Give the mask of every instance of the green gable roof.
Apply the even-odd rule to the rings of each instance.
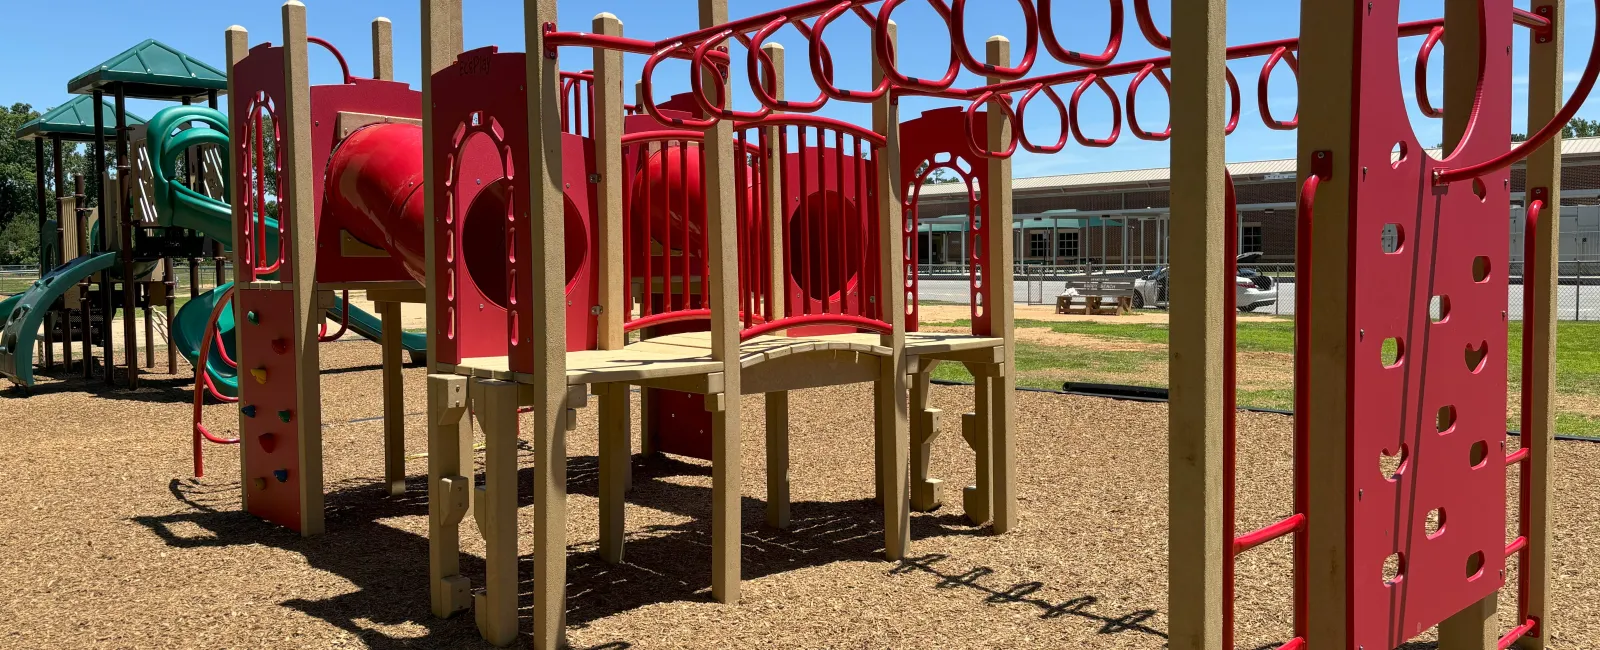
[[[79,96],[22,125],[15,134],[18,138],[41,137],[59,135],[66,141],[88,141],[95,137],[93,99],[88,96]],[[115,137],[116,118],[114,104],[108,100],[101,103],[103,130],[108,139]],[[130,126],[144,124],[144,119],[130,112],[127,116]]]
[[[75,94],[91,94],[96,90],[113,91],[115,84],[122,84],[128,97],[176,101],[186,96],[204,95],[208,89],[223,93],[228,85],[224,73],[182,52],[153,39],[148,39],[74,78],[68,84],[68,92]]]

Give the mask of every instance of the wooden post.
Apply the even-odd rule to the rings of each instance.
[[[45,181],[46,167],[44,137],[34,136],[35,160],[35,191],[38,233],[40,243],[45,241],[48,210],[45,201]],[[49,314],[45,320],[43,340],[44,346],[44,369],[49,370],[53,365],[53,332],[54,316]],[[42,246],[39,252],[40,278],[45,277],[52,269],[49,257]],[[59,139],[55,150],[59,151]],[[57,213],[59,221],[59,203]],[[55,168],[59,170],[59,162]]]
[[[903,255],[905,240],[903,231],[898,104],[890,92],[873,103],[873,130],[885,138],[885,143],[876,156],[875,165],[879,222],[877,228],[880,285],[878,289],[882,319],[891,324],[891,331],[880,336],[880,344],[890,350],[890,356],[883,358],[875,388],[876,440],[878,472],[885,518],[885,558],[895,562],[906,556],[910,543],[909,501],[907,470],[909,435],[907,393],[908,359],[905,354],[906,308],[905,273],[916,271],[905,267]],[[885,26],[891,46],[897,44],[896,26],[891,21]],[[874,84],[881,82],[884,74],[881,64],[874,56]]]
[[[381,320],[381,330],[384,442],[384,475],[388,493],[395,496],[405,493],[405,411],[403,370],[404,366],[402,338],[403,334],[401,304],[396,302],[381,302],[376,304]]]
[[[925,361],[919,363],[911,379],[909,409],[911,414],[910,419],[911,509],[923,512],[932,511],[942,504],[942,481],[930,477],[932,443],[938,437],[939,422],[942,409],[928,408],[931,372],[937,361]]]
[[[1307,644],[1313,648],[1351,648],[1348,624],[1351,613],[1347,587],[1349,547],[1346,513],[1355,496],[1349,493],[1345,463],[1336,461],[1347,457],[1349,393],[1346,374],[1349,364],[1350,228],[1355,217],[1352,196],[1355,80],[1350,72],[1359,42],[1358,14],[1345,4],[1310,2],[1302,3],[1300,66],[1302,78],[1320,81],[1300,87],[1298,143],[1298,177],[1302,182],[1312,175],[1316,155],[1331,157],[1332,176],[1323,179],[1315,197],[1315,236],[1310,243],[1317,286],[1310,296],[1310,358],[1298,361],[1310,364],[1306,377],[1310,411],[1302,415],[1309,423],[1309,458],[1335,461],[1308,463],[1309,498],[1307,540],[1308,599]],[[1178,248],[1192,246],[1194,237],[1181,231],[1177,213],[1171,221],[1171,258],[1177,263]],[[1207,114],[1199,108],[1185,108],[1180,114],[1189,119]],[[1172,77],[1177,91],[1183,72],[1175,70]],[[1189,295],[1174,284],[1172,295]],[[1174,25],[1185,26],[1188,22],[1174,16]],[[1173,206],[1190,204],[1174,197]],[[1224,542],[1207,538],[1207,545]],[[1181,133],[1175,125],[1175,144]],[[1216,288],[1226,287],[1217,277]]]
[[[983,364],[969,363],[965,366],[974,377],[974,411],[962,416],[962,436],[974,453],[975,463],[975,483],[963,489],[963,511],[973,525],[980,525],[989,520],[992,513],[992,450],[991,443],[992,409],[994,364]]]
[[[62,142],[59,136],[52,136],[53,181],[56,211],[57,228],[54,236],[58,253],[53,266],[61,266],[71,259],[68,254],[69,248],[66,239],[68,219],[74,218],[68,215],[68,197],[66,191]],[[62,313],[63,335],[63,371],[70,373],[73,365],[72,348],[72,305],[64,300]]]
[[[1479,14],[1482,4],[1477,0],[1446,0],[1444,4],[1444,20],[1449,43],[1444,52],[1444,112],[1442,133],[1444,154],[1448,156],[1459,144],[1469,125],[1478,92],[1480,51],[1482,47]],[[1498,594],[1491,594],[1481,600],[1439,623],[1439,650],[1496,650],[1499,636],[1498,611]],[[1559,206],[1547,213],[1558,222]]]
[[[789,399],[787,391],[776,391],[765,394],[767,484],[766,523],[774,528],[787,529],[791,520],[790,503]],[[782,252],[785,246],[783,218],[769,219],[770,283],[766,292],[773,317],[780,318],[784,315],[787,280],[784,276]],[[773,65],[772,75],[765,79],[773,96],[780,100],[784,99],[785,90],[784,71],[785,52],[781,43],[766,43],[761,49]],[[781,127],[768,127],[767,136],[772,155],[760,161],[764,168],[764,179],[780,179],[780,159],[786,152],[776,151]],[[766,182],[767,200],[775,215],[780,212],[779,206],[786,205],[781,181]]]
[[[394,81],[394,71],[392,33],[392,23],[387,17],[379,17],[372,20],[371,27],[373,70],[373,79]]]
[[[543,650],[562,646],[565,635],[566,527],[566,438],[568,417],[566,374],[566,320],[564,286],[564,224],[559,63],[558,56],[545,55],[544,25],[557,23],[557,0],[525,0],[526,76],[529,169],[522,173],[528,178],[529,232],[513,244],[532,269],[530,312],[532,319],[534,368],[532,406],[535,476],[533,647]],[[533,238],[531,230],[543,234]]]
[[[104,118],[104,91],[97,88],[93,93],[93,117],[94,131],[93,171],[91,178],[94,184],[95,204],[101,226],[95,247],[102,252],[107,252],[111,226],[108,217],[112,212],[108,207],[105,184],[106,176],[106,144]],[[114,358],[109,328],[112,324],[113,310],[111,292],[114,284],[109,278],[109,273],[98,273],[100,289],[100,305],[102,316],[102,326],[105,330],[102,346],[102,368],[106,385],[115,386]],[[89,378],[93,371],[92,354],[85,353],[85,379]],[[91,310],[85,309],[85,320],[92,324]],[[241,481],[241,487],[248,482]]]
[[[1519,573],[1526,582],[1520,613],[1539,622],[1533,631],[1517,643],[1522,650],[1544,650],[1554,628],[1549,604],[1550,590],[1551,540],[1550,527],[1555,425],[1555,392],[1557,332],[1559,233],[1561,197],[1561,138],[1559,134],[1527,159],[1525,204],[1543,189],[1545,209],[1537,230],[1535,274],[1524,273],[1524,293],[1532,285],[1535,327],[1524,325],[1523,336],[1532,338],[1531,370],[1522,377],[1524,389],[1532,398],[1526,403],[1521,442],[1531,455],[1521,471],[1525,472],[1526,506],[1519,512],[1528,538],[1526,556]],[[1537,0],[1533,11],[1553,21],[1549,35],[1529,38],[1529,67],[1528,134],[1537,131],[1552,119],[1563,104],[1565,0]]]
[[[495,646],[509,646],[517,637],[518,562],[517,495],[518,383],[473,378],[472,400],[484,433],[484,485],[476,488],[477,496],[473,506],[475,519],[485,541],[485,587],[473,597],[476,624],[484,639]]]
[[[991,322],[1000,324],[990,335],[1004,339],[1004,362],[991,382],[991,429],[993,532],[1003,534],[1016,526],[1015,431],[1015,363],[1013,253],[1012,238],[990,236],[987,243],[997,282],[992,290],[990,309]],[[991,231],[1009,229],[1012,215],[1012,164],[1010,158],[987,160],[989,185],[984,192],[984,217],[989,220]],[[996,103],[988,111],[988,145],[991,150],[1000,150],[1011,136],[1011,126]],[[1004,66],[1010,63],[1009,43],[1003,36],[990,37],[987,46],[987,59],[992,65]],[[999,83],[1001,78],[991,76],[988,83]],[[916,273],[914,267],[906,273]]]
[[[471,475],[473,459],[472,436],[466,429],[467,378],[438,373],[437,336],[427,337],[428,390],[429,541],[431,602],[434,616],[447,617],[468,607],[470,580],[460,575],[459,560],[460,536],[459,523],[472,503]],[[433,75],[450,66],[463,48],[461,0],[421,0],[422,59],[420,88],[424,107],[423,134],[424,183],[429,192],[441,187],[439,169],[434,165],[433,132],[438,126],[432,118]],[[435,309],[439,285],[436,270],[436,250],[433,224],[437,218],[432,201],[425,201],[425,284],[427,331],[439,332]]]
[[[1170,645],[1173,650],[1219,650],[1222,646],[1222,564],[1227,535],[1222,526],[1223,475],[1222,471],[1224,290],[1233,290],[1223,273],[1228,261],[1221,256],[1231,220],[1225,213],[1224,125],[1225,59],[1225,0],[1196,0],[1173,4],[1172,63],[1172,254],[1169,440],[1169,613]]]
[[[124,355],[128,389],[136,389],[138,385],[139,366],[138,361],[136,292],[137,288],[134,276],[133,249],[134,226],[131,205],[132,189],[138,181],[134,176],[130,150],[130,128],[127,123],[126,88],[120,81],[114,88],[115,97],[117,174],[116,193],[116,213],[121,239],[118,253],[121,267]],[[114,374],[108,335],[107,364],[109,378]],[[109,309],[106,316],[106,327],[110,327],[114,320]],[[101,277],[109,279],[110,273],[104,273]]]
[[[229,97],[237,97],[235,66],[248,55],[248,31],[240,25],[234,25],[227,28],[224,33],[227,82]],[[249,477],[246,472],[246,459],[250,452],[247,445],[239,445],[239,456],[241,510],[248,510]],[[229,182],[227,199],[233,208],[235,219],[243,218],[243,200],[248,191],[239,184]],[[241,148],[230,146],[219,154],[229,157],[229,170],[245,169],[251,162],[246,160]],[[236,323],[243,322],[245,316],[238,300],[232,300],[231,305]],[[242,256],[243,246],[235,246],[232,255],[235,268],[243,268]],[[243,350],[243,328],[235,327],[235,350]],[[87,308],[85,309],[85,362],[88,363],[87,329],[91,326]],[[241,412],[236,414],[238,431],[246,430],[246,416]],[[205,368],[196,368],[196,381],[200,381],[200,374],[205,372]],[[245,129],[237,128],[238,137],[244,137]],[[80,238],[87,232],[80,223]],[[220,271],[217,279],[219,287],[222,281]],[[223,262],[217,261],[219,271]]]
[[[83,279],[79,284],[80,313],[82,325],[82,351],[81,355],[84,381],[92,379],[93,366],[92,335],[92,305],[89,294],[91,276]],[[86,255],[91,249],[89,238],[89,220],[90,210],[87,206],[87,196],[85,192],[85,180],[82,174],[74,174],[74,215],[79,255]],[[241,479],[241,487],[246,482]]]
[[[286,281],[292,284],[298,333],[293,339],[296,372],[296,421],[300,475],[301,531],[304,536],[318,535],[324,530],[320,385],[319,324],[325,319],[317,301],[315,205],[311,189],[318,180],[313,169],[306,22],[306,7],[298,0],[288,0],[282,7],[285,67],[284,96],[279,106],[286,135],[284,159],[287,169],[280,170],[280,184],[286,188],[290,236],[289,254],[292,276]]]
[[[620,350],[625,344],[624,318],[632,306],[624,301],[626,278],[624,268],[623,171],[621,141],[623,133],[623,52],[595,47],[593,54],[592,106],[596,167],[600,180],[596,189],[599,242],[598,278],[599,296],[598,348],[604,350]],[[620,37],[623,33],[623,23],[610,13],[601,13],[594,17],[592,28],[595,34]]]
[[[710,270],[706,288],[710,293],[712,359],[723,365],[724,393],[707,396],[707,408],[713,413],[712,594],[718,602],[730,603],[739,600],[741,573],[740,543],[741,447],[741,392],[739,355],[740,331],[737,277],[737,216],[735,199],[732,125],[723,119],[706,130],[702,157],[708,227],[707,252]],[[728,0],[699,0],[700,27],[707,28],[728,22]],[[713,66],[707,66],[703,72],[709,83],[721,83]]]
[[[631,391],[627,384],[598,384],[593,387],[598,397],[600,474],[600,537],[599,544],[602,560],[616,565],[623,560],[625,533],[625,499],[631,456],[629,400]]]

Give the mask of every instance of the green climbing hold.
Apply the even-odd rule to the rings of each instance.
[[[280,420],[285,423],[289,422],[292,414],[290,410],[281,410],[277,412],[277,414]]]
[[[259,324],[259,315],[254,311],[252,310],[247,312],[247,319],[250,323],[255,324]]]

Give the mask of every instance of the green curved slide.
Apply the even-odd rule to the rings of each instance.
[[[157,113],[148,123],[148,154],[157,171],[151,187],[160,225],[194,230],[231,247],[233,231],[231,205],[170,180],[176,177],[176,160],[191,146],[206,144],[226,150],[229,144],[227,119],[220,111],[198,106],[172,106]],[[47,308],[83,277],[115,267],[116,253],[94,253],[73,260],[44,276],[22,293],[0,300],[0,374],[19,384],[31,387],[34,343]],[[170,341],[191,364],[196,364],[210,313],[217,300],[231,287],[231,283],[214,288],[187,302],[174,316]],[[237,396],[237,372],[213,351],[205,365],[219,393]],[[367,339],[381,340],[381,318],[351,305],[348,328]],[[402,344],[413,360],[420,360],[426,351],[426,335],[409,333],[402,335]],[[232,309],[224,309],[219,327],[230,358],[235,358]],[[276,224],[268,219],[266,248],[276,248]],[[343,303],[327,312],[335,320],[342,318]],[[222,156],[224,183],[230,178],[227,168],[230,156]],[[181,124],[200,122],[211,128],[179,128]]]
[[[79,281],[94,273],[110,269],[117,261],[117,253],[96,253],[72,260],[35,281],[27,290],[0,303],[0,317],[4,317],[4,328],[0,330],[0,375],[20,385],[29,386],[33,384],[32,360],[35,338],[40,330],[49,307]]]

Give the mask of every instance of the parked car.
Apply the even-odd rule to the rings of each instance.
[[[1276,300],[1272,279],[1254,269],[1240,266],[1237,271],[1235,287],[1239,312],[1248,312],[1274,304]],[[1136,279],[1134,285],[1133,307],[1137,308],[1154,307],[1165,309],[1169,303],[1169,267],[1161,267],[1149,275]],[[1263,254],[1254,252],[1242,254],[1238,257],[1238,264],[1258,262]]]

